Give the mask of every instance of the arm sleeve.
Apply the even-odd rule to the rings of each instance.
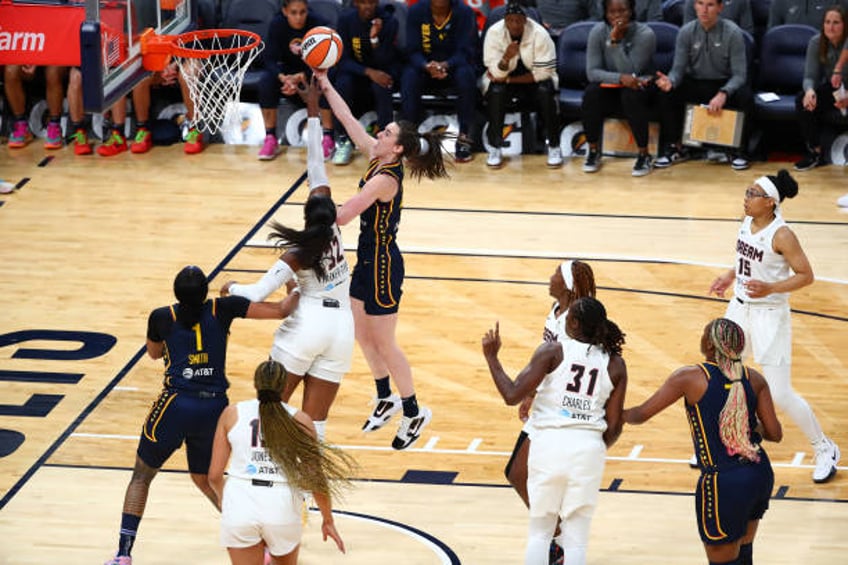
[[[586,73],[589,81],[595,83],[602,83],[619,84],[619,73],[606,69],[604,65],[604,52],[607,34],[605,23],[598,23],[591,29],[587,44],[586,59]],[[622,46],[615,48],[621,50]]]
[[[691,39],[691,27],[685,25],[677,35],[674,57],[672,66],[668,74],[668,77],[672,84],[673,88],[677,86],[683,77],[685,73],[688,62],[689,46]]]
[[[534,33],[534,60],[532,64],[532,72],[535,82],[541,82],[547,80],[554,80],[554,84],[557,85],[556,74],[556,48],[554,43],[548,32],[539,26],[541,33]]]
[[[807,46],[805,64],[804,75],[802,83],[802,88],[804,92],[811,89],[814,89],[819,80],[821,71],[818,56],[818,48],[819,42],[817,41],[818,35],[810,39]]]
[[[284,285],[293,278],[294,273],[287,263],[279,259],[262,277],[260,280],[252,284],[234,284],[229,287],[229,294],[244,297],[254,302],[264,301],[270,294]]]
[[[307,180],[310,191],[316,187],[330,187],[324,163],[322,144],[323,131],[319,117],[308,117],[307,122]]]
[[[745,41],[741,30],[739,30],[733,34],[729,45],[730,49],[730,67],[731,75],[729,79],[725,84],[723,88],[730,96],[744,86],[747,80],[747,57]]]

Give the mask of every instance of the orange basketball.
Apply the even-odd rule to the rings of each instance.
[[[338,61],[342,53],[343,45],[340,37],[335,30],[325,26],[318,26],[306,32],[301,45],[301,55],[306,64],[313,68],[322,69],[327,69],[335,65]]]

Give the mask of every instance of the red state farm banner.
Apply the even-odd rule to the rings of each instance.
[[[45,65],[80,66],[80,27],[85,17],[85,9],[81,6],[43,6],[0,3],[0,64]]]
[[[85,8],[81,5],[40,5],[0,2],[0,64],[80,66],[80,27],[85,18]],[[117,51],[119,60],[126,56],[126,39],[122,32],[126,10],[121,6],[102,5],[100,11],[102,40],[104,45],[118,45]]]

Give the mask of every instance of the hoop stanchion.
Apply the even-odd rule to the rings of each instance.
[[[176,64],[188,88],[194,108],[193,123],[199,129],[213,134],[218,132],[225,123],[238,118],[238,101],[245,74],[251,63],[264,47],[259,35],[249,31],[224,29],[210,29],[189,32],[175,36],[157,35],[149,30],[142,35],[141,42],[142,64],[147,71],[164,71],[171,60]]]

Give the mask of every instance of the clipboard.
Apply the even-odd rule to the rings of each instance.
[[[707,106],[688,104],[686,108],[682,141],[684,145],[699,147],[705,144],[737,148],[741,145],[742,131],[745,117],[744,113],[724,108],[719,115],[708,114]]]

